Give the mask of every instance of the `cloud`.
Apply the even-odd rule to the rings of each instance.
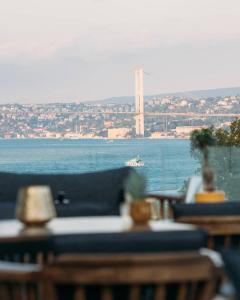
[[[26,0],[19,1],[15,0],[4,1],[0,0],[1,9],[0,14],[0,101],[15,98],[36,101],[47,101],[58,98],[64,99],[75,98],[82,100],[99,98],[116,95],[132,94],[132,69],[137,65],[141,65],[154,75],[150,82],[146,82],[146,92],[149,93],[205,87],[219,87],[223,85],[235,85],[239,77],[237,71],[239,67],[238,61],[240,29],[240,2],[236,0],[203,0],[199,1],[185,0],[91,0],[87,1],[69,0],[54,0],[48,1]]]

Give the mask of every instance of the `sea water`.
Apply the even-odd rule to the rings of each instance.
[[[16,139],[6,140],[2,139],[0,142],[0,171],[5,171],[23,173],[82,173],[115,168],[123,167],[127,161],[139,155],[144,162],[144,166],[136,169],[145,174],[147,179],[148,191],[180,190],[187,179],[194,174],[199,167],[199,162],[192,158],[190,152],[190,142],[187,140],[161,140],[139,139],[115,140],[110,142],[107,140],[58,140],[36,139]]]

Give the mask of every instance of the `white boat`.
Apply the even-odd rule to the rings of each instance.
[[[134,167],[143,167],[144,165],[144,163],[142,159],[138,156],[130,160],[125,162],[126,167],[127,166]]]

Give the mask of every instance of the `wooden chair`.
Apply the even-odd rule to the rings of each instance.
[[[33,264],[27,264],[7,262],[0,262],[0,300],[38,300],[40,295],[39,284],[39,279],[41,267],[37,265]]]
[[[175,203],[184,203],[185,197],[185,195],[179,195],[159,193],[150,193],[146,196],[149,198],[153,198],[159,200],[160,204],[160,214],[161,218],[166,219],[172,219],[173,217],[173,212],[172,208]]]
[[[40,288],[39,281],[42,265],[46,264],[53,260],[53,241],[50,239],[34,239],[30,240],[16,239],[12,241],[5,241],[0,243],[0,300],[40,300]]]
[[[34,238],[30,240],[24,240],[18,239],[11,241],[5,241],[0,243],[0,262],[4,261],[8,262],[25,263],[37,263],[41,265],[53,261],[54,244],[51,238],[34,239]]]
[[[240,248],[240,216],[182,216],[176,219],[177,222],[181,222],[191,224],[193,224],[205,229],[208,233],[208,248],[216,250],[221,247],[228,248],[232,247],[232,246]]]
[[[193,299],[206,300],[211,299],[215,285],[215,267],[207,256],[201,256],[196,252],[184,252],[185,253],[151,254],[146,254],[140,255],[136,254],[116,255],[68,255],[60,256],[55,263],[45,267],[43,271],[44,292],[43,299],[54,300],[61,299],[58,294],[58,289],[59,285],[75,285],[73,300],[86,300],[86,289],[92,286],[98,286],[100,290],[100,300],[113,300],[113,288],[118,286],[118,292],[122,291],[123,286],[128,286],[128,299],[132,300],[136,300],[140,299],[140,295],[143,287],[152,289],[155,300],[173,299],[182,300],[189,300]],[[127,299],[126,296],[118,299]]]

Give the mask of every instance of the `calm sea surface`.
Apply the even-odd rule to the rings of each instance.
[[[0,171],[5,171],[35,173],[75,173],[92,172],[97,170],[110,169],[124,166],[125,161],[139,155],[144,162],[145,166],[137,169],[146,174],[148,181],[148,190],[176,190],[181,188],[185,180],[194,173],[198,167],[198,162],[193,159],[190,155],[190,145],[188,140],[114,140],[111,144],[106,140],[42,140],[0,140]]]

